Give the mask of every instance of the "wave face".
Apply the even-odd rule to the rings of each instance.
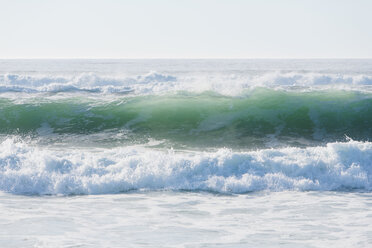
[[[10,138],[0,144],[0,190],[18,194],[96,194],[125,192],[131,190],[202,190],[225,193],[242,193],[266,190],[276,191],[289,190],[372,190],[372,143],[351,141],[344,143],[330,143],[324,147],[271,149],[247,152],[234,152],[229,149],[224,149],[214,152],[189,152],[162,151],[133,147],[80,151],[75,149],[61,150],[47,148],[33,147]]]
[[[105,133],[109,136],[122,134],[121,139],[133,144],[151,139],[169,141],[173,146],[202,147],[231,147],[250,148],[271,147],[275,145],[285,145],[300,146],[345,140],[345,135],[357,140],[370,140],[372,136],[372,94],[358,92],[327,90],[323,91],[297,92],[260,88],[252,91],[244,97],[230,97],[213,94],[185,94],[154,96],[147,96],[125,97],[114,100],[106,100],[83,98],[44,99],[40,98],[24,101],[5,99],[0,99],[0,133],[4,134],[37,135],[54,134],[63,135],[74,134],[85,135],[97,133]]]

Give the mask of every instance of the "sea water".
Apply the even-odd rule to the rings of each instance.
[[[0,247],[303,247],[367,247],[372,245],[372,134],[372,60],[0,60]]]

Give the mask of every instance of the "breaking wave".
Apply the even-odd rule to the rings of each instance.
[[[50,69],[31,61],[27,71],[19,71],[20,65],[11,65],[3,70],[13,72],[0,74],[0,191],[18,194],[101,194],[125,192],[133,190],[173,190],[210,191],[224,193],[242,193],[260,191],[307,190],[372,191],[372,73],[364,61],[347,71],[349,62],[343,64],[341,69],[333,68],[332,63],[325,67],[314,61],[309,68],[298,65],[282,66],[265,62],[260,66],[258,61],[244,63],[234,62],[225,68],[227,62],[212,64],[205,62],[174,65],[175,60],[156,66],[150,61],[144,69],[143,61],[133,65],[129,62],[118,64],[118,68],[102,63],[87,66],[82,62],[77,62],[76,66],[67,61]],[[161,70],[142,74],[148,68]],[[124,71],[130,74],[117,75],[113,72]],[[283,67],[283,71],[276,70]]]

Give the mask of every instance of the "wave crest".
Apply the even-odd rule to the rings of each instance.
[[[0,76],[0,93],[14,92],[35,93],[85,92],[110,94],[131,93],[138,95],[151,94],[161,94],[173,92],[184,91],[195,93],[199,93],[209,91],[224,95],[230,95],[238,96],[253,88],[262,87],[309,90],[316,88],[333,88],[353,90],[369,91],[372,84],[372,76],[360,74],[356,75],[328,74],[317,73],[271,72],[257,75],[237,74],[199,74],[184,76],[175,76],[152,71],[146,74],[130,76],[110,76],[100,75],[93,73],[84,73],[72,76],[12,74],[7,73]]]

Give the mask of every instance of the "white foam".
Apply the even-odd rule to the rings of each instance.
[[[35,93],[85,92],[111,94],[132,93],[137,95],[150,94],[160,94],[184,91],[195,93],[210,91],[225,95],[240,95],[247,90],[257,87],[283,88],[288,89],[295,87],[300,87],[304,90],[322,88],[331,88],[353,90],[371,91],[372,77],[363,74],[349,75],[323,73],[294,73],[270,72],[257,75],[243,74],[236,75],[230,73],[214,74],[192,74],[175,76],[152,71],[146,74],[142,74],[135,76],[110,76],[91,73],[84,73],[69,76],[63,75],[46,75],[6,74],[0,75],[0,93],[16,92]]]
[[[104,76],[93,73],[82,73],[78,75],[72,76],[44,75],[33,75],[33,76],[21,74],[6,74],[0,75],[0,93],[13,92],[37,93],[50,92],[54,93],[63,92],[77,92],[108,93],[126,93],[134,91],[140,94],[148,92],[157,92],[156,88],[160,85],[170,83],[176,81],[176,77],[170,75],[162,74],[151,71],[147,74],[135,76]]]
[[[228,149],[222,149],[215,152],[181,152],[153,150],[139,147],[131,147],[107,149],[94,149],[87,151],[75,149],[56,149],[32,146],[24,142],[17,142],[15,138],[8,138],[0,144],[0,190],[20,194],[94,194],[115,193],[134,189],[139,190],[206,190],[210,191],[240,193],[265,190],[275,191],[290,190],[338,190],[351,189],[372,190],[372,143],[351,141],[344,143],[330,143],[324,147],[272,149],[246,152],[235,152]]]

